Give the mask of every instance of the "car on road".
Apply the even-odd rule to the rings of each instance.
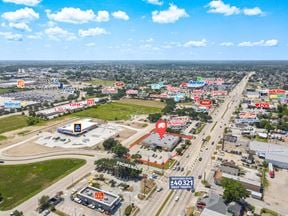
[[[3,165],[4,161],[2,160],[0,160],[0,164],[1,162]]]
[[[202,175],[200,175],[199,174],[198,179],[202,179]]]
[[[197,160],[202,161],[202,157],[201,157]]]
[[[214,141],[210,144],[213,145],[214,145],[215,142]]]
[[[89,204],[88,207],[92,209],[95,209],[95,206],[93,204]]]
[[[50,210],[45,210],[42,214],[42,216],[46,216],[50,214]]]
[[[178,172],[180,170],[180,166],[178,166],[177,169]]]
[[[176,196],[175,199],[175,201],[178,201],[179,200],[179,196]]]
[[[159,192],[163,189],[162,187],[158,187],[156,191]]]
[[[181,171],[184,171],[184,167],[183,168],[182,166]]]

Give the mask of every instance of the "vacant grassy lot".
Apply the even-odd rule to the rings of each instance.
[[[8,138],[2,135],[0,135],[0,141],[6,140]]]
[[[158,101],[147,100],[131,99],[125,99],[117,101],[117,103],[129,104],[136,105],[151,107],[159,108],[163,109],[164,108],[166,104],[162,102]]]
[[[115,82],[116,81],[110,80],[106,80],[96,79],[92,79],[94,80],[89,82],[93,85],[111,86],[113,86]]]
[[[106,120],[125,120],[129,119],[132,115],[143,114],[147,114],[160,112],[162,110],[159,108],[149,107],[145,107],[137,105],[128,104],[114,103],[109,103],[111,104],[106,104],[95,107],[90,108],[80,112],[73,114],[73,116],[80,117],[89,117],[101,119]]]
[[[29,164],[17,165],[8,165],[0,166],[0,191],[4,199],[4,201],[0,205],[0,210],[9,210],[23,202],[52,184],[70,173],[85,164],[85,160],[75,159],[59,159],[55,160],[51,160]]]
[[[0,118],[0,133],[3,133],[9,131],[14,130],[28,126],[26,121],[27,117],[25,116],[20,115],[16,115],[14,116],[7,117],[3,118]]]
[[[0,94],[5,94],[6,93],[13,92],[24,91],[24,89],[12,88],[0,88]]]

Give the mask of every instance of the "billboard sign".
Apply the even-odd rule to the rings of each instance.
[[[91,106],[95,105],[95,101],[92,97],[91,99],[87,99],[87,106]]]
[[[212,104],[212,101],[210,100],[204,99],[206,100],[201,100],[200,103],[202,106],[209,106],[209,108]]]
[[[170,176],[169,179],[169,189],[184,190],[188,190],[186,189],[193,190],[194,188],[194,177],[190,176]]]
[[[102,94],[117,94],[118,92],[119,91],[115,88],[111,87],[106,87],[102,88]]]
[[[21,102],[19,101],[7,101],[9,102],[4,102],[4,107],[7,108],[14,109],[21,108]]]
[[[138,90],[128,89],[130,90],[126,90],[126,94],[129,95],[138,95]]]
[[[62,106],[57,106],[59,107],[55,107],[54,110],[55,112],[59,112],[62,113],[67,111],[66,107]]]
[[[180,84],[180,87],[183,88],[188,87],[188,83],[184,83],[184,82]]]
[[[166,85],[166,87],[167,91],[172,92],[179,92],[180,90],[180,88],[171,86],[172,85]]]
[[[256,102],[255,104],[256,108],[260,108],[269,109],[270,108],[270,104],[266,102]]]
[[[270,95],[275,95],[284,94],[287,92],[285,90],[281,89],[270,89],[269,92]]]
[[[188,83],[187,87],[193,88],[202,87],[205,85],[205,81],[194,81],[190,80]]]
[[[23,80],[17,80],[17,88],[24,88],[25,86],[25,81]]]
[[[202,95],[204,92],[204,90],[194,90],[191,92],[195,95]]]
[[[221,78],[214,78],[210,79],[206,79],[205,82],[207,85],[222,85],[224,82],[225,81]]]
[[[115,87],[121,88],[125,86],[125,83],[121,81],[116,81],[114,84]]]
[[[82,127],[81,123],[74,123],[74,133],[81,133],[82,129]]]
[[[226,91],[213,91],[211,92],[212,96],[225,96],[229,93]]]

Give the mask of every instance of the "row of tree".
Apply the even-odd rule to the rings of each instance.
[[[122,159],[112,159],[105,158],[95,161],[96,169],[96,170],[100,172],[107,171],[113,175],[118,177],[125,178],[129,178],[127,179],[134,178],[138,178],[139,176],[142,172],[142,170],[140,169],[129,168],[129,165],[131,165],[131,167],[135,166],[135,163],[128,161],[130,160]],[[117,162],[119,161],[128,165],[126,166],[119,165]]]
[[[117,157],[121,158],[127,155],[129,151],[129,149],[124,146],[121,145],[120,142],[112,138],[110,138],[106,140],[103,143],[103,145],[104,149],[108,151],[112,151]]]

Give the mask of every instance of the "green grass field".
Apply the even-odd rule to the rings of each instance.
[[[8,210],[13,208],[31,197],[54,183],[70,173],[75,170],[84,165],[86,162],[85,160],[75,159],[59,159],[55,160],[51,160],[29,164],[17,165],[6,165],[0,166],[0,192],[4,199],[0,206],[0,210]]]
[[[13,92],[23,91],[23,89],[13,88],[0,88],[0,94],[4,94],[7,93],[12,92],[15,91]]]
[[[117,101],[117,103],[129,104],[136,105],[151,107],[159,108],[163,109],[165,107],[165,103],[159,101],[147,100],[131,99],[125,99],[127,98]]]
[[[21,128],[22,128],[28,125],[26,121],[27,117],[25,116],[20,115],[16,115],[8,117],[0,118],[0,133],[3,133],[8,131],[15,130]]]
[[[116,81],[110,80],[105,80],[97,79],[93,79],[93,80],[89,82],[93,85],[111,86],[113,86],[115,82]]]
[[[0,135],[0,141],[6,140],[8,138],[2,135]]]
[[[147,114],[161,112],[161,108],[147,107],[136,105],[129,104],[113,103],[109,103],[111,104],[106,104],[95,107],[73,114],[71,115],[78,117],[89,117],[96,118],[104,120],[125,120],[129,119],[131,115],[143,114]]]

